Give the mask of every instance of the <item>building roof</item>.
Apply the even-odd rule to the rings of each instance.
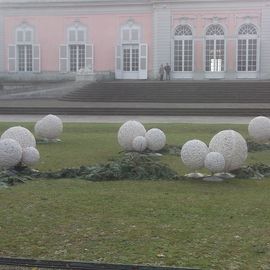
[[[0,0],[0,8],[22,8],[20,9],[32,7],[34,8],[37,7],[51,7],[55,6],[57,7],[66,6],[71,7],[75,5],[76,7],[89,5],[90,6],[118,6],[123,5],[121,6],[132,5],[145,5],[166,4],[189,3],[227,3],[231,2],[246,3],[270,3],[270,0]]]

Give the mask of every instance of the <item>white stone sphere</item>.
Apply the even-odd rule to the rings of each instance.
[[[217,152],[223,155],[223,156],[225,160],[225,171],[228,172],[241,167],[245,160],[246,160],[248,151],[247,144],[244,138],[237,132],[233,130],[223,130],[215,135],[211,140],[209,144],[209,148],[211,152]]]
[[[36,141],[34,135],[27,129],[23,127],[19,126],[15,126],[8,129],[2,134],[1,139],[12,139],[16,141],[20,144],[22,148],[31,147],[36,147]]]
[[[144,127],[140,122],[134,120],[130,120],[126,122],[119,128],[118,135],[118,142],[123,149],[129,151],[133,150],[132,143],[134,139],[138,136],[144,136],[146,132],[146,131]]]
[[[28,166],[36,165],[35,164],[39,162],[40,156],[39,152],[36,148],[32,147],[28,147],[23,149],[21,162]]]
[[[147,142],[145,137],[141,136],[137,136],[136,139],[135,137],[132,143],[133,150],[134,150],[138,152],[143,152],[147,147]]]
[[[262,116],[258,116],[258,117],[253,118],[250,122],[248,126],[248,131],[249,135],[255,142],[260,143],[268,143],[266,142],[270,141],[270,119],[266,117]]]
[[[0,168],[4,168],[7,169],[15,166],[21,161],[22,155],[22,148],[20,144],[16,141],[12,139],[1,139],[0,142]]]
[[[208,153],[205,159],[204,164],[207,169],[214,173],[224,172],[225,166],[225,160],[222,154],[221,154],[217,152],[212,152]]]
[[[204,161],[206,157],[206,156],[209,152],[209,150],[206,144],[200,140],[194,139],[195,140],[190,140],[186,142],[183,146],[181,150],[181,158],[184,164],[191,169],[199,169],[203,167],[204,167]]]
[[[146,132],[145,137],[147,142],[147,146],[150,150],[154,151],[158,151],[162,149],[165,146],[166,142],[166,136],[163,131],[157,128],[152,128]]]
[[[50,114],[40,120],[36,122],[34,129],[36,137],[42,138],[50,140],[58,139],[60,136],[63,130],[63,124],[61,119],[57,116]]]
[[[42,135],[40,133],[42,122],[41,120],[38,120],[35,125],[34,128],[34,133],[36,138],[42,138]]]

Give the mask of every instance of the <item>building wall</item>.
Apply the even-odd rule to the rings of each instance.
[[[4,72],[5,68],[5,54],[4,37],[4,16],[2,11],[0,11],[0,73],[3,72]]]
[[[261,78],[264,79],[269,79],[270,77],[270,6],[266,6],[262,11],[261,30]]]
[[[270,1],[226,1],[202,1],[198,2],[188,1],[155,1],[151,3],[142,1],[131,3],[114,4],[76,5],[70,1],[50,7],[46,6],[45,3],[34,3],[27,5],[10,6],[4,10],[0,11],[0,72],[8,72],[8,45],[15,43],[15,29],[24,21],[35,28],[35,42],[41,46],[41,73],[59,74],[59,45],[67,43],[67,28],[75,22],[79,22],[87,28],[87,42],[94,44],[94,71],[98,73],[107,72],[113,73],[115,69],[115,48],[120,40],[120,27],[130,19],[141,26],[142,32],[142,42],[148,44],[148,78],[158,78],[158,70],[160,65],[168,62],[173,66],[173,41],[175,28],[180,24],[187,24],[191,26],[193,31],[194,51],[194,68],[191,79],[206,79],[205,64],[205,30],[211,23],[218,23],[224,27],[226,44],[224,79],[237,79],[237,34],[239,26],[247,21],[257,26],[259,32],[259,53],[257,78],[270,79]]]
[[[94,70],[98,72],[101,71],[114,71],[115,61],[115,47],[120,41],[120,27],[124,24],[131,18],[143,28],[142,35],[142,42],[147,43],[149,47],[149,51],[152,51],[152,14],[127,14],[123,15],[113,14],[95,14],[97,15],[71,16],[11,16],[5,17],[4,26],[5,24],[5,34],[4,38],[5,42],[4,46],[7,48],[9,44],[15,44],[15,30],[23,21],[34,27],[35,37],[35,43],[40,44],[41,48],[41,71],[59,71],[59,45],[67,43],[67,28],[78,21],[87,28],[87,41],[94,45]],[[148,66],[152,68],[152,56],[150,53],[148,60]],[[5,56],[5,69],[7,72],[8,62],[8,58]]]
[[[172,10],[171,20],[172,24],[171,31],[171,40],[173,44],[174,31],[179,24],[186,24],[190,25],[193,31],[194,49],[194,71],[193,78],[203,79],[205,76],[205,33],[208,26],[212,24],[219,24],[224,28],[225,32],[225,78],[230,79],[236,79],[237,64],[237,45],[238,31],[240,26],[246,23],[253,23],[258,29],[259,34],[261,30],[261,9],[257,8],[249,9],[238,9],[233,12],[227,8],[222,8],[222,11],[217,9],[211,9],[210,11],[207,9],[194,10],[190,9],[186,10]],[[173,52],[171,49],[171,60],[173,63]],[[260,60],[258,64],[260,71]]]

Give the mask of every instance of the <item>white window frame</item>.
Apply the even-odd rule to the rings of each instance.
[[[208,25],[205,31],[204,51],[204,72],[209,73],[221,73],[226,72],[226,45],[225,30],[224,26],[220,24],[213,23],[213,24]],[[207,71],[206,68],[206,46],[207,40],[214,40],[214,45],[215,55],[216,53],[216,41],[219,40],[224,40],[224,69],[220,71]],[[206,34],[209,28],[214,25],[217,25],[221,27],[224,33],[224,35],[215,35],[217,34],[212,35],[208,35]]]
[[[31,27],[27,25],[24,24],[16,28],[15,34],[16,32],[15,38],[17,46],[18,45],[32,45],[34,42],[34,31],[33,27]],[[26,41],[26,32],[29,31],[31,32],[31,39],[30,41]],[[16,38],[18,38],[18,32],[22,32],[23,33],[22,38],[23,36],[23,40],[21,41],[20,41]]]
[[[226,29],[223,24],[217,23],[210,23],[205,29],[204,33],[203,52],[203,61],[205,78],[212,79],[220,79],[224,78],[225,74],[225,73],[227,70],[227,46],[226,33]],[[208,40],[214,40],[214,44],[216,44],[216,40],[224,40],[224,70],[220,71],[206,71],[206,41]],[[221,27],[223,31],[224,35],[208,35],[206,34],[208,30],[212,25],[217,25]]]
[[[70,26],[66,29],[66,40],[67,40],[66,44],[61,44],[59,50],[59,71],[62,73],[75,73],[79,71],[79,53],[78,55],[79,50],[78,46],[83,44],[85,52],[84,53],[85,57],[84,60],[84,64],[85,68],[89,69],[93,74],[94,70],[94,57],[93,44],[86,43],[88,39],[87,34],[87,27],[86,27],[81,24],[77,22],[76,23]],[[76,71],[71,71],[70,68],[70,60],[71,62],[70,55],[70,47],[74,45],[75,47],[76,45],[76,52],[77,50],[76,57]],[[70,32],[74,30],[75,36],[74,34],[75,39],[73,40],[70,39]],[[79,40],[79,32],[83,32],[83,40]],[[65,50],[65,55],[63,56],[62,54]]]
[[[80,70],[79,66],[80,62],[80,47],[81,45],[84,51],[84,59],[82,59],[84,68],[86,67],[86,44],[79,43],[81,44],[69,44],[68,47],[69,68],[69,72],[78,72]],[[70,61],[71,61],[70,55],[71,53],[71,48],[72,46],[74,50],[75,48],[76,54],[76,60],[75,58],[76,66],[76,70],[73,70],[71,71]]]
[[[33,72],[34,68],[33,69],[34,61],[34,48],[32,44],[23,44],[21,43],[16,45],[17,55],[18,56],[17,61],[17,71],[20,72],[26,73]],[[19,70],[19,46],[23,46],[24,65],[24,70]],[[27,51],[27,46],[30,46],[31,48],[31,57],[32,61],[31,66],[31,70],[27,70],[27,63],[28,65],[27,56],[28,56]]]
[[[236,65],[235,67],[238,79],[239,78],[255,78],[257,77],[257,73],[259,70],[260,49],[260,47],[259,30],[257,26],[252,23],[243,23],[238,27],[236,45]],[[256,39],[257,43],[256,48],[257,48],[256,53],[256,70],[254,71],[249,71],[248,68],[248,40],[252,40],[250,39]],[[246,70],[244,71],[239,71],[238,68],[238,55],[239,57],[238,42],[240,40],[246,40]],[[244,25],[249,25],[254,27],[256,31],[256,34],[239,34],[240,31],[242,27],[246,26]]]
[[[121,27],[121,43],[122,45],[127,44],[139,44],[141,41],[141,30],[140,26],[137,25],[132,23],[127,23],[127,24]],[[138,40],[132,40],[132,32],[133,30],[137,30],[138,32]],[[127,39],[129,40],[124,40],[124,31],[128,31],[129,38]]]
[[[173,73],[177,73],[181,74],[185,77],[184,73],[185,74],[186,72],[186,75],[194,72],[194,41],[193,28],[188,24],[179,24],[181,25],[177,25],[174,29],[173,36],[172,48],[172,52],[173,52],[171,61],[172,65],[172,69]],[[183,70],[184,66],[184,62],[183,61],[185,54],[183,45],[185,40],[191,40],[192,42],[192,66],[191,71],[185,71]],[[175,65],[175,40],[179,40],[182,41],[182,71],[176,71],[175,68],[174,63]],[[176,35],[176,31],[179,26],[184,26],[188,27],[191,32],[191,35]],[[193,75],[189,75],[188,77],[192,76]]]
[[[15,29],[15,44],[13,44],[9,45],[9,51],[11,48],[15,48],[15,54],[13,58],[9,57],[8,62],[9,60],[8,67],[9,72],[13,72],[32,73],[39,73],[41,68],[40,59],[40,45],[34,43],[34,28],[26,23],[23,23]],[[24,46],[24,59],[25,57],[24,66],[24,70],[20,71],[19,70],[19,60],[18,55],[19,57],[18,49],[19,51],[19,46]],[[27,71],[27,57],[26,50],[27,52],[26,46],[31,46],[31,58],[32,62],[31,71]],[[10,65],[11,61],[14,63],[16,69],[12,70],[10,69]],[[18,40],[18,33],[21,32],[22,34],[22,40]],[[30,38],[28,41],[26,38],[28,32],[30,32]]]
[[[80,24],[76,23],[76,24],[71,26],[67,28],[67,43],[70,44],[86,44],[87,38],[86,33],[87,35],[87,31],[86,27]],[[68,34],[72,31],[75,31],[75,39],[74,41],[70,40],[70,35]],[[79,31],[82,31],[84,34],[83,42],[78,39],[79,33]]]
[[[132,19],[129,19],[124,25],[120,26],[119,41],[115,48],[115,79],[147,79],[148,71],[148,46],[146,43],[142,43],[142,29],[140,25],[134,23]],[[135,46],[138,51],[138,70],[132,70],[132,66],[130,71],[124,71],[124,62],[123,64],[124,59],[123,48],[131,47],[130,59],[132,56],[132,48]],[[132,39],[132,31],[137,31],[137,39],[135,40]],[[124,32],[126,33],[128,39],[124,39]],[[129,63],[132,64],[132,61]]]

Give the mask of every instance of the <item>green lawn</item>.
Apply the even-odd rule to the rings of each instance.
[[[204,269],[270,269],[270,202],[269,197],[270,179],[258,180],[232,180],[220,183],[209,183],[197,181],[134,181],[94,182],[70,179],[61,180],[38,180],[6,189],[0,189],[0,256],[12,256],[53,259],[66,259],[103,262],[149,264],[197,267]],[[119,125],[113,124],[66,124],[61,143],[53,144],[38,144],[41,155],[41,163],[36,167],[41,170],[54,170],[59,168],[99,163],[117,155],[121,150],[117,143],[116,136]],[[166,132],[168,144],[182,144],[186,141],[194,138],[201,139],[208,143],[213,135],[220,130],[231,128],[241,132],[242,136],[247,137],[247,125],[236,125],[154,124],[146,127],[158,127]],[[161,158],[181,174],[187,173],[178,156],[165,156]],[[247,163],[260,161],[270,164],[270,151],[250,153]],[[6,128],[15,124],[0,124],[0,133]],[[33,124],[22,125],[33,130]]]

